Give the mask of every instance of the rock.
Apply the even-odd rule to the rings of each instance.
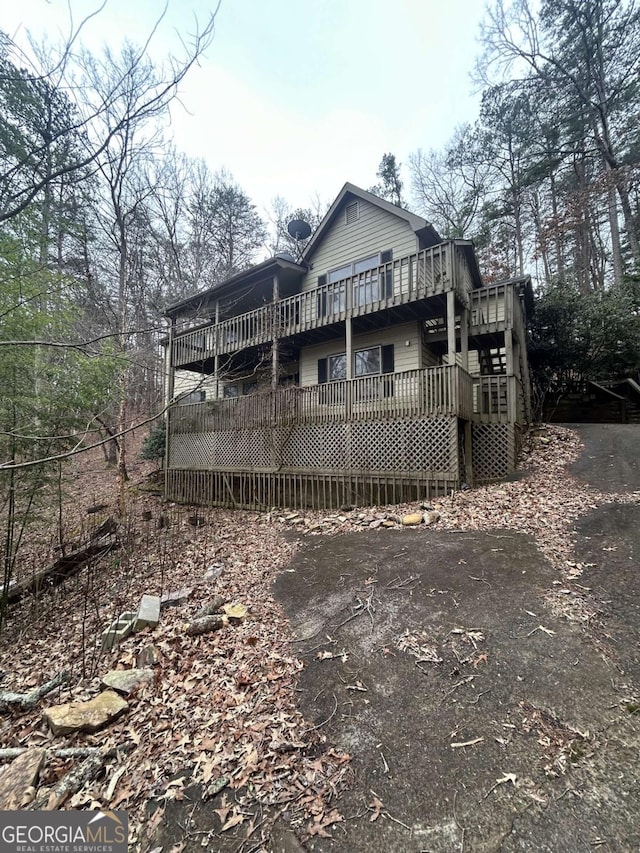
[[[390,519],[385,519],[381,521],[381,526],[387,528],[391,528],[396,526],[396,522]]]
[[[247,614],[247,609],[244,605],[236,603],[224,604],[223,609],[224,613],[232,620],[237,620],[239,621],[245,618]]]
[[[402,519],[403,526],[415,526],[420,525],[423,521],[423,517],[421,513],[413,513],[411,514],[405,515]]]
[[[191,588],[185,588],[170,592],[163,595],[160,600],[160,609],[163,610],[170,607],[179,606],[185,603],[191,595],[194,590]]]
[[[44,760],[46,752],[43,748],[31,748],[16,758],[7,766],[0,771],[0,811],[9,811],[18,810],[24,807],[29,799],[29,789],[36,785],[40,769]]]
[[[423,512],[423,519],[424,523],[428,525],[436,523],[440,517],[440,513],[434,510]]]
[[[159,596],[144,594],[141,599],[134,627],[134,631],[138,631],[148,626],[155,628],[159,621],[161,602]]]
[[[376,529],[380,527],[383,523],[383,520],[379,519],[375,519],[377,520],[374,520],[369,523],[369,527],[372,529]]]
[[[145,646],[138,655],[136,661],[137,667],[140,669],[146,669],[158,663],[160,659],[160,653],[154,645],[150,644]]]
[[[101,680],[103,687],[112,689],[121,694],[128,695],[135,691],[140,687],[148,683],[153,680],[154,676],[153,670],[146,668],[145,669],[111,670],[104,675]]]
[[[112,690],[106,690],[89,701],[69,703],[46,709],[43,714],[44,718],[48,723],[54,735],[63,735],[83,731],[95,732],[127,711],[129,706],[125,700]]]

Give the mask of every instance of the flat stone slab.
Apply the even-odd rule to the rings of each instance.
[[[154,676],[153,670],[145,668],[141,669],[134,668],[127,670],[112,670],[106,673],[101,679],[102,685],[106,688],[114,690],[119,693],[126,696],[136,691],[141,687],[153,680]]]
[[[89,701],[68,703],[46,709],[43,714],[44,718],[48,723],[54,735],[62,735],[82,731],[95,732],[118,717],[128,709],[128,703],[113,690],[106,690]]]
[[[134,627],[134,631],[139,631],[146,627],[154,628],[158,623],[160,618],[161,600],[159,596],[144,594],[141,599]]]
[[[0,771],[0,811],[6,811],[18,810],[24,805],[23,801],[28,789],[36,784],[41,766],[45,757],[46,751],[41,748],[31,748],[16,758],[7,766]]]
[[[170,592],[163,595],[160,601],[160,608],[163,610],[170,607],[179,606],[185,603],[189,598],[193,592],[193,588],[185,588]]]

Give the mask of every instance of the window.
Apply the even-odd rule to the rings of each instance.
[[[377,254],[353,263],[353,273],[356,274],[365,272],[377,267],[379,262],[379,257]]]
[[[328,381],[346,380],[346,353],[336,355],[328,357]]]
[[[299,374],[300,373],[296,372],[291,374],[286,374],[279,377],[278,381],[278,385],[283,386],[295,386],[299,385]]]
[[[328,272],[328,282],[333,283],[349,277],[352,275],[352,264],[350,263],[348,264]]]
[[[354,307],[364,306],[389,297],[394,293],[391,268],[381,270],[380,266],[390,262],[392,257],[392,250],[386,250],[380,254],[377,253],[328,271],[326,276],[318,277],[336,286],[318,293],[318,316],[323,316],[344,311],[346,307],[346,279],[353,278],[352,287],[352,303]],[[383,262],[382,257],[388,259]]]
[[[239,389],[237,383],[232,385],[226,385],[223,390],[223,398],[237,398],[239,395]]]
[[[354,356],[354,377],[359,377],[394,373],[394,344],[380,345],[355,351]],[[318,360],[318,384],[346,379],[346,353],[338,353]]]
[[[354,355],[354,373],[356,377],[375,375],[381,373],[381,348],[379,346],[375,347],[356,351]]]
[[[333,314],[338,314],[346,310],[346,282],[330,285],[317,294],[317,311],[319,317],[325,316],[329,316]]]
[[[179,405],[187,405],[204,401],[206,396],[204,390],[196,390],[191,392],[187,393],[180,397],[177,401]]]
[[[243,382],[243,394],[246,395],[254,393],[258,388],[258,380],[247,380]]]

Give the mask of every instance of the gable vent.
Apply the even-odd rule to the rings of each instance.
[[[359,217],[359,206],[357,201],[354,201],[346,206],[345,211],[345,224],[348,225],[356,221]]]

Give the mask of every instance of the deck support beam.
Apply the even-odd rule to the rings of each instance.
[[[350,317],[347,317],[345,321],[345,349],[346,371],[346,379],[350,381],[353,377],[353,355],[352,332],[352,321]]]
[[[468,371],[469,361],[468,357],[469,349],[468,341],[469,335],[469,311],[466,307],[461,311],[460,326],[461,358],[461,367],[466,371]]]
[[[165,353],[165,375],[164,379],[165,397],[165,405],[167,409],[165,413],[165,442],[164,465],[165,495],[167,493],[168,485],[168,477],[170,454],[170,416],[175,387],[175,373],[173,365],[173,354],[176,323],[176,318],[171,318],[168,342]]]
[[[271,383],[272,390],[276,391],[278,387],[279,369],[279,339],[278,335],[279,331],[276,326],[275,315],[276,305],[279,299],[279,278],[277,272],[273,277],[272,297],[273,313],[273,327],[272,350]]]
[[[215,399],[219,399],[221,397],[219,375],[219,331],[218,326],[220,319],[219,300],[216,300],[215,305],[215,323],[214,336],[215,334],[214,343],[214,368],[215,390]]]
[[[456,365],[456,345],[455,322],[455,293],[452,289],[447,292],[447,318],[446,322],[447,328],[447,363],[450,365]]]

